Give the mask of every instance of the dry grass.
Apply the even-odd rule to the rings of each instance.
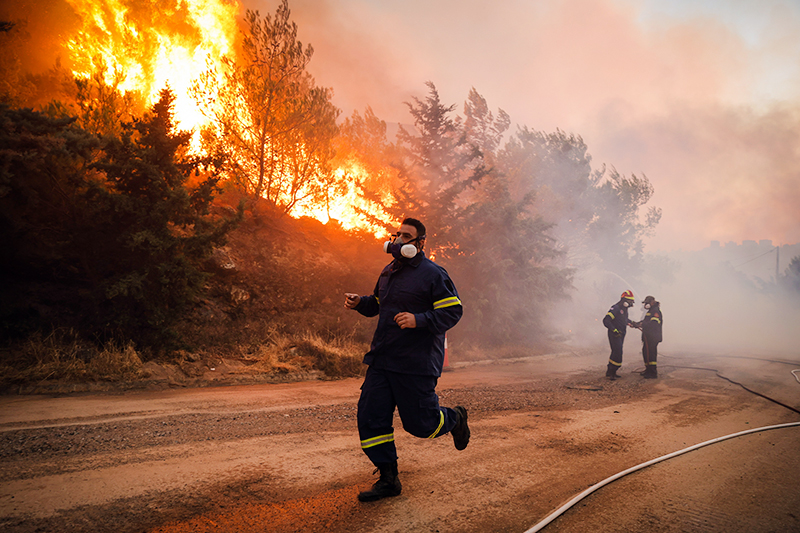
[[[38,384],[55,381],[74,383],[103,382],[132,382],[148,378],[148,372],[143,371],[142,359],[132,343],[125,344],[110,342],[103,347],[84,341],[71,330],[58,330],[47,335],[38,334],[0,353],[0,390],[11,386]],[[289,334],[280,332],[275,328],[265,328],[257,338],[222,351],[192,353],[184,351],[175,352],[170,358],[160,359],[160,365],[173,365],[189,377],[201,376],[207,361],[230,359],[244,363],[241,367],[233,369],[230,373],[243,374],[288,374],[321,370],[325,377],[333,379],[363,375],[365,370],[362,360],[367,347],[348,336],[327,339],[316,333]]]
[[[364,346],[349,339],[338,338],[333,341],[326,341],[316,334],[306,334],[299,339],[296,348],[297,352],[314,359],[316,367],[330,377],[348,377],[361,375],[365,374],[365,367],[362,363],[364,351]]]
[[[235,357],[250,364],[247,370],[265,373],[286,373],[311,370],[320,370],[329,378],[351,377],[365,374],[362,361],[366,348],[363,344],[354,341],[348,337],[339,337],[328,340],[315,333],[303,333],[296,336],[284,334],[272,329],[263,343],[249,346],[240,346],[235,351]]]
[[[26,341],[3,353],[0,363],[0,384],[31,383],[52,380],[60,380],[80,382],[91,381],[124,381],[137,379],[141,373],[142,361],[132,343],[122,344],[111,342],[100,348],[93,344],[82,340],[71,330],[57,330],[47,335],[35,334]]]

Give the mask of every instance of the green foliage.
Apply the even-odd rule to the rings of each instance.
[[[213,123],[203,131],[203,140],[208,149],[231,154],[226,174],[253,198],[264,198],[281,213],[288,213],[301,201],[323,201],[334,183],[330,163],[333,153],[332,141],[337,132],[336,120],[339,111],[331,102],[332,90],[318,87],[306,69],[314,49],[297,41],[297,25],[291,21],[287,0],[282,0],[274,15],[262,18],[257,11],[247,11],[247,29],[243,41],[243,59],[238,62],[231,58],[223,58],[224,71],[210,69],[193,89],[201,108]]]
[[[0,171],[1,232],[6,253],[0,267],[11,285],[13,296],[4,300],[3,328],[11,333],[63,325],[71,326],[89,337],[100,340],[116,338],[159,349],[175,344],[173,326],[202,288],[206,275],[200,267],[215,245],[219,245],[238,219],[216,220],[209,217],[209,206],[217,191],[219,159],[190,157],[186,151],[190,136],[185,132],[175,132],[172,120],[172,94],[165,90],[149,115],[138,121],[122,124],[121,135],[99,138],[76,126],[74,119],[58,119],[28,110],[14,110],[3,106]]]
[[[502,150],[499,159],[499,166],[508,178],[512,197],[519,199],[527,195],[534,195],[532,206],[543,218],[554,225],[552,234],[567,257],[569,264],[581,268],[602,268],[626,277],[636,277],[641,271],[644,238],[650,234],[660,219],[661,211],[651,206],[641,221],[640,209],[651,199],[653,188],[646,176],[625,177],[612,168],[593,170],[587,147],[581,137],[558,131],[551,133],[536,132],[524,127],[519,129]]]
[[[586,227],[587,238],[593,245],[593,249],[610,270],[616,270],[623,276],[636,276],[640,274],[641,261],[643,254],[643,238],[652,232],[661,218],[661,210],[652,206],[647,210],[644,222],[640,221],[639,209],[649,201],[654,190],[646,176],[638,177],[633,174],[628,178],[620,174],[614,168],[607,174],[600,174],[594,183],[593,193],[594,217]]]
[[[500,108],[496,119],[489,109],[487,101],[472,87],[464,106],[464,129],[468,142],[480,150],[484,158],[492,163],[496,161],[495,155],[501,144],[504,135],[510,125],[510,116]]]
[[[71,315],[81,307],[70,308],[69,301],[83,299],[75,297],[83,288],[81,269],[83,259],[74,242],[88,222],[88,212],[81,196],[86,193],[89,181],[96,178],[88,168],[100,145],[99,140],[75,126],[73,118],[52,118],[29,109],[13,109],[0,104],[0,249],[0,273],[5,294],[0,300],[0,318],[3,332],[24,334],[38,327],[55,312],[52,308],[69,307]]]
[[[398,220],[410,215],[420,219],[430,228],[428,237],[433,240],[438,251],[446,254],[459,245],[454,229],[462,223],[466,208],[470,203],[468,189],[482,178],[486,173],[480,151],[468,142],[459,122],[450,116],[455,106],[444,106],[433,83],[428,82],[429,93],[425,101],[415,98],[413,103],[406,103],[413,118],[417,135],[413,135],[401,126],[398,136],[398,142],[403,159],[397,163],[399,168],[399,183],[393,195],[394,204],[386,208]]]
[[[641,272],[644,239],[660,220],[660,210],[652,207],[642,216],[640,212],[653,195],[653,188],[645,176],[623,176],[614,169],[593,170],[587,147],[580,137],[563,132],[545,133],[522,127],[503,144],[511,119],[500,109],[495,117],[482,97],[472,88],[464,107],[464,118],[452,115],[456,106],[442,104],[435,86],[428,82],[429,96],[407,104],[414,121],[415,135],[402,128],[397,138],[401,157],[398,167],[398,182],[392,202],[383,207],[398,220],[408,215],[422,219],[429,228],[429,244],[433,257],[451,272],[465,303],[464,334],[485,343],[517,342],[529,335],[538,336],[547,330],[549,310],[554,302],[568,297],[575,268],[600,268],[633,278]]]
[[[175,133],[172,118],[173,95],[165,89],[150,115],[140,121],[124,125],[122,137],[108,137],[103,156],[91,166],[105,175],[105,184],[94,182],[86,197],[94,212],[94,219],[111,237],[93,248],[92,276],[98,283],[98,300],[102,301],[101,311],[109,326],[128,332],[135,332],[142,342],[153,344],[169,340],[171,326],[201,289],[206,276],[199,266],[210,254],[214,246],[220,244],[236,220],[212,221],[208,216],[210,203],[217,191],[219,159],[197,157],[186,154],[191,135],[187,132]],[[191,176],[202,172],[208,176],[191,189],[186,186]]]
[[[450,271],[465,304],[465,313],[458,335],[485,344],[496,344],[526,340],[544,330],[548,304],[563,297],[569,285],[570,272],[554,265],[558,254],[548,233],[550,226],[529,209],[532,197],[528,195],[516,200],[510,194],[507,177],[487,165],[497,163],[497,148],[510,121],[501,109],[496,120],[481,96],[473,90],[465,106],[466,121],[451,115],[455,107],[441,104],[435,85],[428,83],[429,95],[424,101],[417,99],[409,106],[418,135],[413,136],[403,129],[399,136],[401,147],[405,149],[405,160],[400,174],[401,184],[395,195],[395,205],[386,207],[398,217],[413,216],[422,219],[428,228],[428,241],[433,257]]]

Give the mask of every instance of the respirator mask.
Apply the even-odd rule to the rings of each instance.
[[[418,251],[413,242],[421,239],[418,237],[411,240],[407,243],[397,242],[398,237],[393,235],[393,239],[384,243],[384,252],[390,254],[395,258],[400,260],[405,259],[410,259],[416,256]]]

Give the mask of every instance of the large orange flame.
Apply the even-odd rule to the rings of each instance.
[[[233,53],[238,30],[236,23],[241,7],[239,3],[222,0],[175,0],[171,2],[132,0],[67,0],[83,21],[82,27],[67,44],[75,76],[88,77],[92,72],[95,60],[99,57],[108,68],[106,82],[111,83],[115,72],[121,76],[119,90],[140,92],[150,105],[157,100],[159,91],[168,85],[175,93],[175,118],[181,129],[195,129],[204,123],[205,119],[190,94],[191,85],[208,66],[207,62],[218,65],[221,57]]]
[[[193,148],[199,151],[199,130],[207,121],[191,94],[191,86],[200,81],[200,75],[210,67],[222,68],[221,61],[222,56],[235,57],[239,33],[237,22],[243,10],[239,0],[67,0],[82,20],[80,30],[66,43],[74,76],[90,77],[99,59],[107,68],[106,82],[111,84],[116,76],[120,91],[135,91],[141,94],[149,106],[157,100],[162,89],[168,85],[175,94],[175,120],[180,129],[196,131]],[[350,163],[335,171],[334,178],[342,181],[346,192],[328,200],[324,205],[304,203],[296,206],[291,214],[295,216],[311,216],[325,223],[333,217],[346,229],[362,229],[378,235],[383,234],[385,225],[371,223],[358,212],[359,208],[375,214],[377,209],[359,195],[355,183],[366,173],[358,164]],[[387,215],[378,217],[391,223]]]
[[[291,213],[295,216],[310,216],[326,224],[330,221],[335,221],[347,230],[362,230],[372,233],[379,239],[387,235],[386,227],[394,225],[394,221],[374,204],[363,198],[357,187],[359,176],[365,175],[366,171],[356,162],[351,162],[340,166],[334,172],[336,178],[345,184],[345,190],[322,205],[304,202],[300,202]],[[376,223],[362,213],[368,213],[381,221]]]

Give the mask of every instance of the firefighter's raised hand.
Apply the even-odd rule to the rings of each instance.
[[[351,293],[345,293],[345,300],[344,307],[348,309],[353,309],[359,305],[361,299],[359,295]]]
[[[400,329],[415,328],[416,326],[416,321],[414,313],[402,312],[397,314],[394,318],[395,322],[402,328]]]

